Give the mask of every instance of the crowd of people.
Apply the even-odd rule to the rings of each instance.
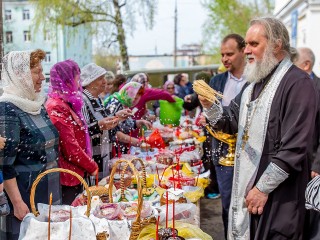
[[[56,63],[50,71],[50,84],[47,97],[41,94],[41,86],[45,79],[41,63],[45,56],[45,52],[39,49],[34,51],[12,51],[3,58],[3,94],[0,98],[0,110],[1,114],[0,127],[0,159],[1,165],[0,184],[0,208],[1,220],[0,239],[18,239],[21,221],[30,210],[30,192],[32,184],[39,174],[48,169],[58,167],[74,171],[91,183],[96,176],[100,179],[109,175],[109,160],[119,154],[128,152],[130,146],[140,146],[142,141],[138,131],[143,127],[150,129],[155,116],[150,115],[146,107],[147,102],[153,100],[166,100],[170,102],[175,102],[175,93],[166,89],[154,89],[149,84],[149,76],[144,73],[137,74],[129,80],[122,74],[116,75],[93,63],[89,63],[81,69],[75,61],[69,60]],[[56,173],[45,176],[38,185],[35,197],[35,203],[48,203],[50,192],[53,197],[52,204],[65,204],[70,205],[77,195],[83,191],[80,181],[76,178],[66,173]]]
[[[45,52],[39,49],[34,51],[12,51],[3,58],[3,94],[0,98],[0,212],[1,218],[0,239],[18,239],[21,221],[30,210],[30,191],[33,181],[45,170],[58,167],[74,171],[90,182],[95,177],[101,179],[109,175],[109,160],[119,153],[127,153],[131,146],[140,146],[139,128],[151,128],[151,123],[159,116],[160,100],[175,102],[177,97],[184,99],[184,109],[189,111],[197,108],[201,109],[200,124],[222,132],[237,135],[234,167],[221,165],[218,160],[227,153],[228,145],[206,133],[207,139],[204,143],[204,160],[210,170],[211,183],[204,192],[208,198],[221,197],[223,226],[226,239],[320,239],[320,215],[316,210],[305,210],[305,190],[310,179],[320,174],[320,106],[319,102],[320,80],[313,72],[315,54],[308,48],[290,49],[288,30],[278,19],[266,17],[252,20],[245,38],[233,33],[224,37],[220,46],[223,72],[213,76],[204,72],[196,74],[195,80],[201,79],[207,82],[211,88],[223,94],[223,98],[213,103],[194,92],[186,74],[177,74],[174,79],[165,81],[162,89],[152,88],[149,77],[146,73],[136,74],[130,79],[121,74],[115,75],[92,62],[80,69],[76,62],[69,60],[56,63],[51,70],[48,96],[41,95],[41,88],[44,78],[41,62],[45,57]],[[44,177],[37,187],[35,202],[48,203],[49,193],[53,193],[53,204],[70,204],[82,190],[79,180],[65,173],[54,173]],[[146,105],[150,101],[154,101],[152,115]]]

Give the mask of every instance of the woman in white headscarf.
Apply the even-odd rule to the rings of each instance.
[[[12,51],[3,58],[3,68],[2,83],[4,92],[0,99],[0,135],[7,139],[5,147],[0,153],[0,161],[4,179],[4,187],[9,199],[11,210],[9,215],[1,218],[0,226],[6,226],[6,229],[0,228],[0,240],[11,239],[18,239],[21,221],[30,210],[30,191],[32,184],[38,175],[44,171],[51,168],[57,167],[58,147],[59,140],[57,131],[50,120],[44,107],[43,108],[44,98],[40,94],[42,83],[45,78],[43,74],[41,62],[45,57],[45,52],[42,49],[33,51]],[[44,177],[38,184],[35,199],[35,203],[48,203],[49,195],[52,191],[53,197],[53,203],[59,204],[61,200],[61,193],[59,179],[59,174],[52,174]]]

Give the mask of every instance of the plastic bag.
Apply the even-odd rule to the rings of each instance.
[[[72,217],[83,217],[85,214],[87,207],[87,206],[72,207],[67,205],[52,205],[51,208],[51,214],[50,219],[51,217],[51,222],[63,222],[69,219],[70,215],[70,208],[72,212]],[[38,219],[44,221],[48,221],[49,205],[41,203],[38,203],[37,205],[39,213],[39,215]]]
[[[122,213],[125,218],[129,220],[133,220],[135,219],[137,215],[138,203],[134,202],[121,202],[120,204]],[[151,207],[151,206],[150,202],[143,202],[142,208],[141,211],[141,218],[146,218],[151,216],[153,212],[153,210]]]
[[[97,206],[93,213],[94,216],[98,218],[105,218],[109,220],[119,219],[118,218],[121,213],[121,210],[119,204],[115,203],[107,203],[105,204],[101,204]]]
[[[193,186],[182,186],[182,188],[185,192],[184,191],[184,196],[191,202],[197,202],[203,195],[204,197],[204,189],[199,187]]]
[[[202,231],[200,228],[193,224],[185,223],[180,221],[176,221],[175,223],[175,227],[178,231],[178,235],[184,237],[185,239],[196,238],[194,239],[209,240],[213,240],[213,238],[209,235]],[[141,240],[145,240],[156,239],[156,226],[155,224],[151,224],[142,229],[138,239]],[[171,221],[169,227],[173,227]],[[163,226],[159,226],[159,228],[165,227]]]
[[[196,208],[195,204],[191,203],[178,203],[180,204],[175,204],[175,215],[174,219],[176,220],[180,220],[184,222],[193,223],[195,222],[194,218],[196,213],[197,208]],[[159,208],[160,212],[159,214],[160,218],[160,222],[161,224],[166,222],[166,205],[164,205]],[[173,204],[169,204],[168,207],[168,221],[172,221],[173,211],[172,213],[173,208]]]
[[[146,140],[146,141],[151,147],[152,148],[165,148],[165,144],[163,138],[162,138],[158,129],[155,129]]]

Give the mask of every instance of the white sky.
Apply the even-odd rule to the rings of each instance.
[[[129,55],[140,55],[155,54],[155,47],[157,47],[157,54],[170,54],[173,52],[174,44],[174,18],[175,0],[158,0],[158,5],[157,12],[155,16],[155,23],[152,30],[146,30],[141,18],[137,19],[137,24],[136,29],[133,34],[133,36],[127,35],[127,43]],[[177,0],[178,16],[178,24],[177,45],[179,49],[184,44],[201,43],[202,39],[202,26],[207,17],[207,13],[200,3],[201,0]]]

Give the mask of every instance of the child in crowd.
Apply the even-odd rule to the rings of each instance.
[[[4,216],[9,214],[10,210],[6,196],[3,190],[3,177],[1,169],[0,172],[0,216]],[[0,137],[0,150],[2,150],[4,148],[6,139],[2,137]]]

